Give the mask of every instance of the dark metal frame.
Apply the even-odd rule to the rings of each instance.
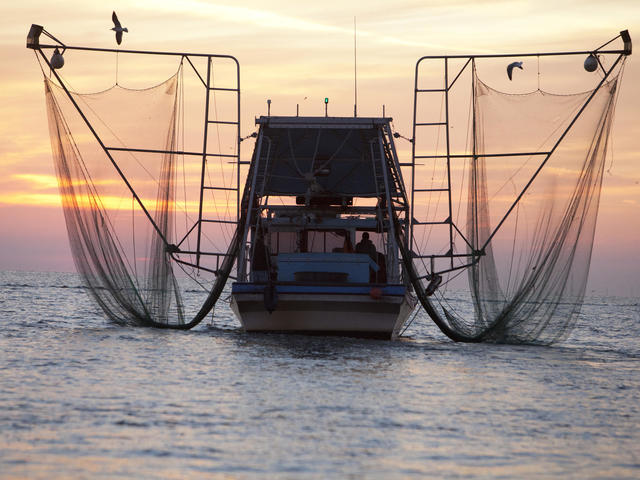
[[[449,249],[446,254],[434,255],[414,255],[414,258],[431,259],[432,271],[422,277],[429,279],[433,276],[467,268],[478,262],[489,244],[567,134],[595,95],[624,57],[632,54],[632,43],[628,30],[623,30],[620,34],[596,49],[585,51],[555,52],[512,54],[462,55],[434,56],[423,56],[417,61],[415,69],[412,138],[412,159],[410,164],[403,164],[411,168],[411,228],[409,234],[409,244],[412,250],[414,246],[413,225],[449,225]],[[465,70],[470,64],[474,69],[476,59],[584,55],[593,55],[598,59],[598,64],[603,73],[603,78],[549,151],[538,152],[486,153],[479,155],[475,150],[475,137],[473,154],[451,154],[449,126],[449,94],[451,89]],[[539,166],[508,210],[482,246],[474,247],[462,233],[453,220],[450,165],[451,159],[489,157],[534,156],[536,155],[545,156]],[[414,202],[416,193],[438,191],[448,192],[448,218],[440,222],[421,222],[414,218]],[[446,159],[447,187],[436,189],[415,189],[415,171],[417,159]],[[446,155],[416,155],[416,137],[419,127],[432,127],[443,125],[446,129]],[[417,122],[417,111],[418,95],[427,93],[445,93],[445,122]],[[419,67],[424,60],[444,60],[444,88],[436,89],[419,89]],[[472,253],[455,253],[453,240],[454,230],[459,234],[470,249]],[[451,59],[467,60],[449,84],[449,63]],[[450,258],[450,268],[435,272],[434,262],[435,258]],[[610,68],[606,69],[596,55],[618,55]],[[623,41],[623,48],[615,50],[603,50],[603,48],[619,38]],[[454,265],[454,258],[470,258],[469,262],[461,265]],[[472,101],[475,105],[475,91]]]
[[[27,48],[32,49],[42,58],[110,161],[153,227],[165,244],[172,257],[176,262],[214,273],[218,271],[221,257],[225,257],[227,253],[201,251],[202,223],[228,223],[237,225],[241,215],[240,194],[240,167],[248,162],[240,162],[240,149],[242,138],[240,132],[240,66],[238,60],[230,55],[134,50],[87,47],[66,45],[48,32],[42,26],[33,24],[27,37]],[[205,115],[203,133],[203,148],[201,152],[178,151],[115,147],[106,146],[87,118],[50,62],[43,50],[60,49],[64,52],[70,50],[111,53],[169,56],[180,57],[190,65],[206,89],[205,100]],[[200,194],[198,219],[177,245],[169,244],[147,209],[110,153],[116,151],[202,156]],[[211,219],[203,219],[204,190],[235,190],[237,207],[235,221]],[[235,159],[236,167],[236,188],[205,186],[206,161],[210,157]],[[237,143],[236,154],[216,154],[207,152],[208,128],[210,124],[220,124],[235,125],[237,129],[236,139]],[[210,120],[209,113],[210,91],[219,91],[236,92],[237,113],[235,121]],[[236,66],[236,88],[211,87],[212,65],[213,59],[224,59],[233,61]],[[180,246],[195,229],[197,229],[197,246],[195,251],[181,251]],[[207,58],[206,81],[191,60],[191,58]],[[216,269],[212,270],[200,265],[200,257],[204,256],[217,256]],[[175,256],[181,253],[197,256],[195,264],[180,259]],[[55,42],[55,44],[40,44],[40,37],[43,34]]]

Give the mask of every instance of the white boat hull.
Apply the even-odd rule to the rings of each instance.
[[[233,292],[231,306],[246,332],[280,332],[384,338],[393,338],[398,335],[403,325],[415,306],[416,302],[415,297],[406,293],[391,295],[371,295],[369,291],[358,293],[289,292],[281,291],[277,293],[276,307],[271,313],[266,310],[264,293],[252,292]]]

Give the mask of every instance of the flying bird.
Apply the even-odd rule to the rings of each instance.
[[[523,62],[521,61],[517,61],[512,63],[507,66],[507,74],[509,78],[509,80],[512,80],[512,73],[514,68],[516,67],[522,69],[524,68],[522,66]]]
[[[116,41],[119,46],[122,42],[123,32],[127,32],[128,34],[128,30],[126,27],[122,28],[120,21],[119,21],[115,11],[113,11],[112,16],[112,20],[114,24],[114,28],[110,29],[114,31],[115,31]]]

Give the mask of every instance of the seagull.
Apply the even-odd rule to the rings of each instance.
[[[512,63],[507,66],[507,74],[510,80],[512,80],[512,72],[515,67],[522,69],[523,69],[522,65],[523,63],[522,61],[518,62],[518,61]]]
[[[122,41],[123,33],[123,32],[127,32],[128,34],[128,30],[126,27],[122,27],[120,22],[118,19],[115,11],[113,11],[112,16],[112,20],[114,24],[114,28],[110,29],[116,32],[116,40],[118,45],[120,45]]]

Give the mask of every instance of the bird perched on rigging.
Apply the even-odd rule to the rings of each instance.
[[[512,63],[507,66],[507,74],[510,80],[512,80],[512,73],[514,68],[516,67],[520,69],[523,69],[522,64],[524,63],[521,61],[517,61]]]
[[[110,29],[114,31],[115,31],[116,41],[119,46],[122,42],[123,32],[127,32],[128,34],[128,29],[125,27],[123,28],[117,16],[115,11],[113,11],[112,16],[112,20],[114,24],[114,28]]]

